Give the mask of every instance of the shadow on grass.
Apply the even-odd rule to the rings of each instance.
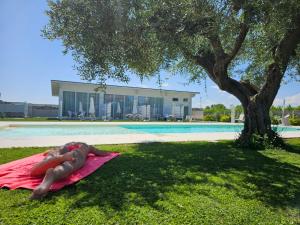
[[[297,140],[299,139],[290,139],[286,144],[286,148],[285,150],[292,153],[300,154],[300,141]]]
[[[211,185],[212,188],[217,186],[233,191],[238,196],[245,199],[257,199],[268,205],[276,207],[297,207],[294,203],[300,196],[300,168],[289,164],[279,162],[265,156],[260,152],[248,150],[237,149],[231,146],[232,142],[216,143],[157,143],[133,145],[134,151],[129,154],[125,152],[119,157],[113,160],[87,178],[73,186],[66,188],[64,192],[51,194],[55,195],[64,195],[68,198],[80,194],[73,204],[71,208],[98,206],[104,210],[108,207],[117,210],[127,206],[130,202],[136,205],[148,205],[156,209],[158,200],[165,198],[165,193],[169,191],[178,192],[183,191],[182,194],[192,193],[194,185]],[[209,189],[203,189],[200,194],[211,197]],[[213,176],[221,178],[223,182],[217,182],[210,178]],[[176,188],[181,185],[185,185],[185,191]],[[116,146],[116,151],[121,147]]]

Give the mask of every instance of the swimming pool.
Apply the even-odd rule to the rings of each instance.
[[[0,129],[0,137],[4,138],[19,137],[65,136],[72,136],[79,135],[83,136],[96,135],[107,135],[138,134],[166,134],[199,133],[232,132],[237,133],[241,131],[243,127],[242,125],[220,124],[137,124],[130,124],[122,125],[117,125],[16,125],[3,128]],[[294,127],[289,127],[277,126],[273,128],[279,132],[287,132],[291,131],[300,133],[300,128]]]

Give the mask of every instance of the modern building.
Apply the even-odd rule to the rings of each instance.
[[[106,87],[101,89],[98,84],[52,80],[51,82],[52,92],[52,96],[59,96],[59,117],[94,117],[105,120],[113,120],[131,118],[154,119],[159,119],[167,117],[182,118],[192,114],[192,98],[199,92],[194,92],[169,90],[146,88],[122,86],[110,85],[106,85]]]

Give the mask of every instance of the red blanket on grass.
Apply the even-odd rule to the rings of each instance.
[[[5,187],[12,189],[22,188],[33,189],[41,183],[43,178],[36,177],[32,177],[28,174],[33,165],[42,160],[45,156],[41,153],[28,157],[8,163],[0,165],[0,188]],[[96,156],[90,153],[87,159],[85,165],[80,169],[76,171],[67,178],[56,182],[51,186],[50,191],[56,191],[64,187],[64,186],[72,184],[87,176],[103,165],[105,163],[118,156],[120,154],[115,152],[111,152],[104,156]]]

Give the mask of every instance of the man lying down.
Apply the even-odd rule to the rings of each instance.
[[[103,156],[108,154],[103,151],[97,150],[94,146],[88,145],[84,143],[78,142],[71,142],[63,146],[50,149],[45,152],[45,158],[40,162],[34,165],[31,170],[30,173],[31,176],[44,176],[42,183],[34,189],[30,199],[39,199],[45,196],[48,192],[52,184],[56,181],[66,178],[74,172],[84,166],[87,157],[89,153],[93,153],[97,156]]]

